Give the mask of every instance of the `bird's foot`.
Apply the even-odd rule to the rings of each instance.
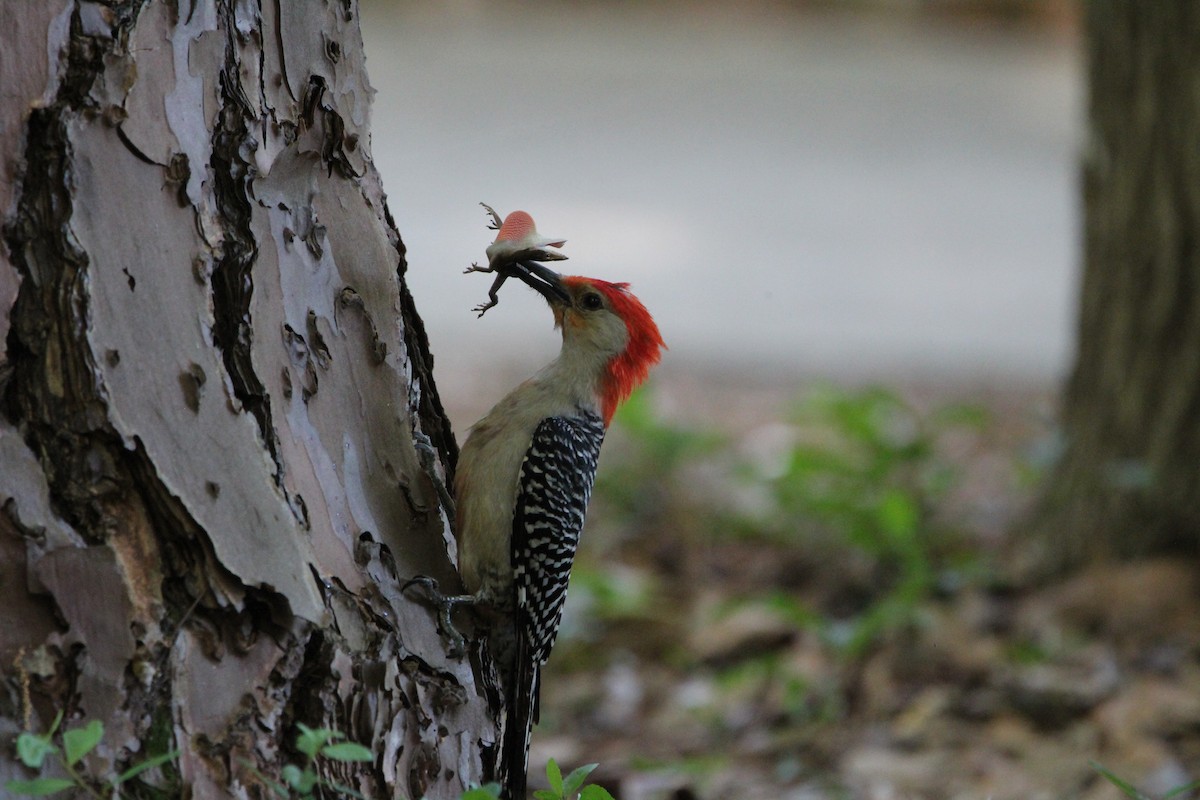
[[[439,630],[451,642],[447,654],[453,658],[461,658],[466,652],[465,638],[453,624],[451,617],[454,607],[461,605],[473,605],[478,601],[474,595],[445,595],[441,592],[435,579],[427,576],[415,576],[402,586],[401,591],[406,592],[415,585],[425,588],[425,600],[437,609]]]
[[[413,444],[423,469],[437,492],[448,519],[453,519],[455,514],[455,506],[454,501],[437,469],[439,454],[429,437],[422,431],[414,429],[413,434]]]

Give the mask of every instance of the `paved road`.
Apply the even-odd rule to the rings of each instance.
[[[369,1],[364,8],[366,46],[375,97],[373,150],[411,258],[411,282],[443,376],[470,374],[482,363],[510,364],[541,360],[556,349],[542,301],[521,286],[508,288],[499,306],[478,322],[468,309],[486,296],[487,277],[460,275],[492,239],[477,201],[531,211],[543,232],[568,237],[566,269],[630,282],[658,318],[676,365],[758,365],[785,376],[930,374],[934,376],[1044,379],[1060,375],[1069,363],[1078,254],[1076,172],[1082,93],[1078,47],[1066,37],[908,24],[892,16],[853,19],[720,9],[690,16],[635,4],[530,4],[525,8],[481,2],[407,4]]]

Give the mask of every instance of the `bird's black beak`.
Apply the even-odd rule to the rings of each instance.
[[[569,304],[571,298],[564,285],[562,275],[535,261],[526,260],[514,263],[514,274],[530,287],[542,294],[551,305],[560,304]]]

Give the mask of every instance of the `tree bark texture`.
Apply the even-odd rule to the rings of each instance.
[[[1065,566],[1100,557],[1133,555],[1182,547],[1196,553],[1200,545],[1200,118],[1200,6],[1191,0],[1138,3],[1125,0],[1092,0],[1086,4],[1090,88],[1089,132],[1084,165],[1084,264],[1076,363],[1066,390],[1064,412],[1065,454],[1048,490],[1045,521],[1046,555],[1051,566]]]
[[[403,598],[399,587],[415,573],[456,585],[448,515],[433,480],[446,482],[457,452],[433,383],[427,341],[404,282],[405,256],[369,152],[369,102],[357,7],[353,0],[199,0],[123,2],[27,0],[0,5],[4,246],[0,248],[0,383],[3,411],[0,428],[0,779],[33,777],[10,758],[18,730],[44,731],[60,710],[68,726],[99,719],[107,734],[85,769],[103,779],[152,754],[178,747],[179,760],[143,776],[170,796],[265,797],[260,778],[295,760],[296,723],[339,730],[376,754],[371,764],[320,762],[333,778],[371,797],[448,797],[482,775],[481,746],[495,739],[495,724],[468,662],[449,658],[430,611]]]

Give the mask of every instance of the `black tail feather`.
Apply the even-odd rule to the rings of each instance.
[[[539,713],[539,666],[530,659],[524,636],[518,636],[517,658],[509,692],[502,749],[500,758],[501,780],[506,800],[526,800],[528,761],[532,727]]]

